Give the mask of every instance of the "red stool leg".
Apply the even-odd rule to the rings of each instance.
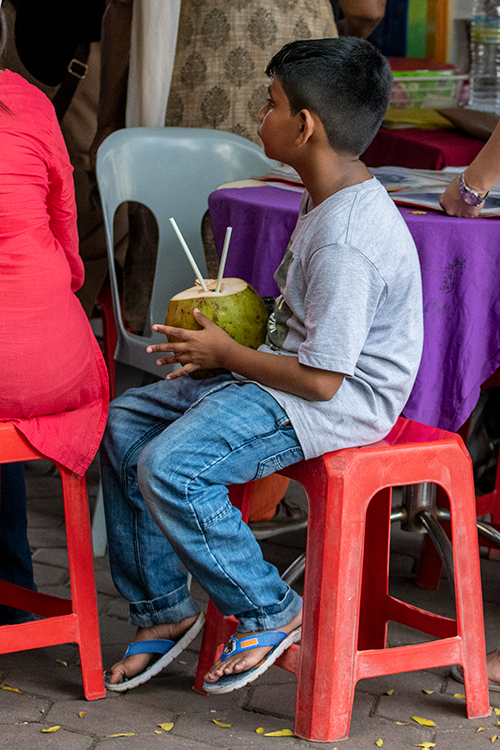
[[[194,690],[199,693],[206,694],[203,688],[204,676],[219,657],[225,644],[233,633],[237,630],[238,622],[235,617],[224,617],[210,600],[208,606],[206,619],[194,686]]]
[[[103,698],[106,694],[103,679],[103,671],[94,575],[89,512],[85,478],[72,473],[60,466],[63,489],[66,531],[70,578],[72,610],[78,620],[79,646],[83,683],[85,695],[88,700]],[[61,633],[62,643],[65,635]]]
[[[477,718],[489,715],[489,698],[486,673],[484,623],[481,588],[480,566],[476,525],[476,518],[472,472],[466,463],[470,461],[468,453],[462,470],[456,469],[452,474],[449,497],[452,511],[452,536],[455,576],[457,619],[457,633],[464,639],[462,651],[464,675],[467,700],[467,713],[469,718]]]
[[[307,548],[307,562],[304,587],[304,613],[300,651],[300,666],[297,683],[295,714],[295,734],[301,738],[321,742],[339,740],[348,736],[355,687],[354,674],[356,653],[365,514],[358,492],[349,492],[349,480],[342,474],[349,460],[346,456],[336,476],[334,454],[327,458],[330,467],[325,467],[325,457],[303,463],[302,479],[296,472],[293,477],[303,483],[309,498],[309,514]]]

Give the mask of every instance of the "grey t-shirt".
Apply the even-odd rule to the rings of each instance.
[[[341,190],[308,212],[309,195],[304,192],[298,221],[283,260],[274,277],[282,294],[276,299],[275,310],[269,321],[267,342],[259,349],[281,356],[298,356],[299,362],[312,367],[343,373],[345,377],[340,389],[330,401],[315,402],[259,384],[275,398],[288,414],[307,459],[329,451],[376,442],[388,433],[404,407],[416,376],[421,356],[423,337],[421,281],[418,255],[407,226],[386,191],[373,177],[360,184]]]

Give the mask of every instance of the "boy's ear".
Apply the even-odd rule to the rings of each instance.
[[[302,146],[311,138],[316,128],[316,123],[314,117],[309,110],[303,109],[298,114],[299,134],[295,142],[295,146]]]

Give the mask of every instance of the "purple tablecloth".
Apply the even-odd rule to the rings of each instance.
[[[451,218],[431,211],[421,216],[401,207],[401,212],[414,238],[421,262],[424,303],[424,351],[417,379],[404,413],[409,418],[445,429],[455,431],[465,422],[477,402],[481,385],[500,365],[500,221],[488,219],[475,220]],[[231,225],[233,229],[225,275],[246,279],[264,296],[275,296],[279,293],[272,277],[283,256],[297,217],[300,194],[272,187],[222,189],[211,194],[209,204],[216,245],[220,254],[226,228]]]

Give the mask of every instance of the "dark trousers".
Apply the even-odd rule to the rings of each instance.
[[[0,471],[0,579],[29,589],[36,590],[33,575],[33,568],[27,533],[26,493],[24,475],[24,468],[22,463],[1,464]],[[0,624],[13,624],[32,619],[30,613],[0,604]]]

